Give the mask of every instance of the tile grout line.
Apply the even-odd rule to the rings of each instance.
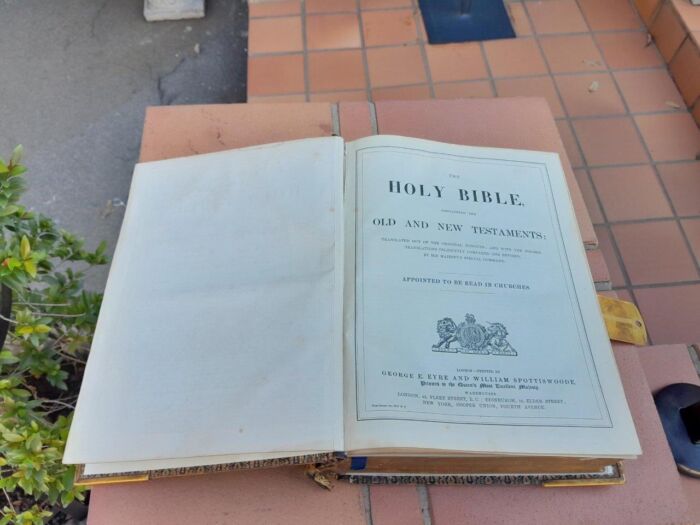
[[[700,286],[700,279],[696,279],[694,280],[686,280],[676,281],[657,283],[643,283],[632,285],[628,287],[624,287],[620,286],[612,288],[615,290],[624,289],[634,290],[664,288],[686,286]]]
[[[310,89],[309,66],[309,60],[307,38],[306,8],[306,0],[300,0],[302,40],[303,50],[303,57],[304,91],[305,102],[310,102]]]
[[[373,520],[371,504],[370,486],[367,484],[362,484],[360,487],[360,496],[361,504],[363,509],[365,520],[365,525],[373,525]]]
[[[358,22],[358,27],[360,39],[360,46],[365,76],[365,93],[368,101],[372,101],[372,95],[370,74],[366,43],[364,36],[364,25],[361,12],[361,0],[355,0],[355,4],[356,8],[355,12]]]
[[[332,136],[341,136],[341,129],[339,113],[339,103],[331,103],[332,130]]]
[[[662,191],[664,197],[672,212],[674,221],[682,236],[686,249],[690,255],[693,262],[696,275],[700,277],[700,265],[695,253],[675,209],[674,205],[656,165],[651,163],[654,158],[633,114],[631,112],[628,104],[620,87],[617,79],[614,75],[610,75],[615,89],[623,104],[625,111],[625,116],[631,120],[638,137],[650,162],[656,179]],[[575,0],[577,6],[581,12],[580,0]],[[596,40],[595,44],[599,52],[603,54]],[[589,24],[584,14],[583,16],[587,25]]]
[[[427,486],[419,484],[416,487],[422,519],[423,525],[433,525],[432,512],[432,508],[429,491]]]
[[[369,102],[368,100],[370,119],[371,127],[373,135],[379,135],[378,120],[376,111],[376,107],[374,102],[370,100]]]
[[[483,41],[479,41],[479,46],[482,59],[485,65],[486,70],[488,77],[489,82],[493,97],[498,98],[498,92],[496,88],[496,83],[486,51],[485,46]]]
[[[434,83],[432,78],[432,74],[426,48],[426,43],[422,37],[422,32],[417,19],[420,18],[420,22],[422,23],[422,17],[416,17],[417,13],[420,11],[416,0],[411,0],[412,14],[412,18],[414,22],[416,30],[416,39],[421,57],[428,86],[429,94],[431,99],[435,99],[435,92]]]

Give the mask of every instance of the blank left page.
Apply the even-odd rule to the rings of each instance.
[[[297,141],[136,165],[123,225],[65,454],[65,463],[104,463],[243,454],[309,453],[342,450],[342,216],[343,140],[333,137]]]

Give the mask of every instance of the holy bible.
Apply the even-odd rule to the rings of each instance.
[[[552,482],[621,480],[619,462],[641,452],[600,311],[559,157],[552,153],[458,146],[396,136],[376,136],[346,143],[339,137],[308,139],[137,165],[100,315],[64,457],[66,464],[79,464],[79,482],[91,483],[292,464],[309,464],[314,476],[339,475],[356,482]]]

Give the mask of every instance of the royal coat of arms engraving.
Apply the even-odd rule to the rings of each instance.
[[[453,319],[448,317],[438,320],[437,324],[438,342],[432,346],[432,351],[436,352],[463,353],[487,355],[514,356],[519,355],[507,339],[508,331],[502,323],[497,322],[493,323],[488,322],[488,328],[476,322],[475,315],[467,313],[460,324],[456,324]],[[453,342],[458,342],[459,347],[450,347]]]

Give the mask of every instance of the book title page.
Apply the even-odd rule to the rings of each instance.
[[[609,344],[597,327],[594,335],[585,324],[575,279],[588,279],[587,301],[593,295],[580,237],[571,223],[573,214],[558,160],[555,154],[470,149],[440,153],[415,141],[379,147],[368,144],[353,151],[356,173],[354,184],[357,213],[355,228],[355,293],[354,372],[357,421],[378,420],[428,421],[445,423],[548,427],[612,427],[611,419],[591,347]],[[570,220],[564,226],[559,219],[562,213]],[[567,245],[565,235],[575,240]]]

